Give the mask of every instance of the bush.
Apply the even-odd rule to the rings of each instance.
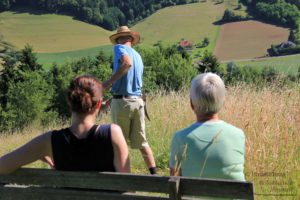
[[[166,90],[178,90],[188,84],[197,73],[196,67],[194,67],[190,58],[185,51],[179,51],[176,45],[169,46],[158,43],[154,48],[144,49],[140,48],[136,49],[140,52],[145,66],[144,75],[144,91],[147,92],[155,91],[158,88]]]
[[[210,72],[217,73],[221,75],[221,71],[220,64],[216,56],[211,52],[205,51],[205,52],[202,59],[198,62],[198,67],[197,65],[198,71],[199,73]]]
[[[221,21],[224,22],[232,22],[246,20],[247,18],[240,15],[235,14],[234,12],[228,9],[227,8],[224,12],[223,16]]]
[[[2,120],[7,124],[0,124],[6,128],[12,129],[24,127],[34,122],[41,123],[47,123],[52,121],[57,118],[56,112],[51,111],[47,111],[51,101],[54,91],[45,80],[38,72],[28,72],[23,74],[23,78],[24,80],[20,82],[11,83],[7,94],[7,103],[5,111],[6,119]]]
[[[234,62],[229,62],[226,67],[226,74],[224,78],[225,82],[229,84],[234,84],[240,82],[245,82],[250,84],[253,83],[257,83],[262,81],[262,80],[258,71],[255,70],[251,67],[243,66],[245,67],[236,66],[238,65]]]

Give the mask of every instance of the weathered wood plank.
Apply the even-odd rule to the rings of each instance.
[[[170,187],[169,198],[171,200],[181,200],[180,182],[180,177],[178,177],[172,176],[174,177],[170,177],[169,182],[169,189]]]
[[[40,185],[52,187],[65,187],[76,188],[99,189],[111,190],[132,191],[133,189],[136,191],[154,192],[163,193],[169,193],[169,188],[168,183],[169,177],[146,175],[139,175],[119,173],[112,173],[104,172],[100,173],[94,172],[81,172],[59,171],[43,169],[33,169],[20,169],[12,174],[8,175],[0,175],[0,183],[12,183],[34,185]]]
[[[168,197],[145,196],[134,194],[125,194],[121,195],[117,193],[100,192],[94,191],[75,190],[67,189],[43,188],[34,187],[26,188],[0,187],[0,199],[3,200],[168,200]]]
[[[92,192],[94,196],[96,191],[86,191],[86,189],[93,190],[109,190],[132,191],[155,192],[169,194],[169,199],[187,199],[187,196],[183,198],[179,195],[219,197],[245,199],[254,199],[254,191],[253,184],[249,182],[241,182],[226,180],[220,180],[193,178],[181,177],[171,177],[144,175],[140,175],[116,173],[79,172],[70,172],[41,169],[21,169],[14,173],[9,175],[0,175],[0,200],[4,199],[3,194],[19,195],[22,198],[13,198],[16,199],[24,199],[23,196],[31,200],[30,195],[38,195],[42,194],[47,196],[51,200],[56,198],[55,194],[53,194],[53,198],[50,193],[57,193],[56,191],[60,191],[62,195],[68,196],[70,192],[77,192],[74,189],[85,189],[85,193]],[[34,191],[41,190],[42,192],[31,192],[32,188],[25,189],[21,190],[21,188],[11,188],[1,187],[2,183],[14,183],[28,185],[30,186],[37,185],[41,187],[34,187]],[[109,195],[102,191],[97,193],[97,198],[99,199],[101,195],[106,195],[104,199],[123,199],[128,197],[119,197],[122,195],[109,193]],[[66,199],[80,199],[80,195],[74,194],[71,198],[67,197],[63,197]],[[65,191],[59,188],[72,188]],[[5,200],[9,199],[11,195],[6,195]],[[136,197],[145,199],[147,197]],[[131,196],[129,199],[135,200]],[[42,198],[34,198],[38,200]],[[46,186],[50,189],[45,189]],[[90,199],[94,198],[92,195]],[[168,199],[165,197],[162,199]]]
[[[194,178],[188,178],[182,177],[180,180],[181,186],[181,190],[182,194],[187,195],[201,196],[218,197],[230,198],[241,199],[254,199],[254,191],[253,184],[250,182],[244,182],[225,180],[202,179]]]

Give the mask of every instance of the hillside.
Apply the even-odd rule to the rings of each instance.
[[[141,33],[142,37],[142,41],[147,44],[153,44],[159,41],[167,42],[171,43],[178,42],[183,38],[195,42],[200,42],[205,37],[209,37],[212,41],[216,38],[219,27],[212,24],[221,18],[224,10],[224,4],[215,5],[215,4],[211,2],[206,3],[197,3],[172,7],[165,8],[157,12],[136,25],[132,29],[137,31]]]
[[[31,14],[25,11],[21,11],[19,12],[4,12],[0,13],[0,34],[4,35],[4,40],[8,41],[18,48],[23,48],[27,43],[33,46],[35,51],[41,53],[70,51],[100,46],[109,44],[108,36],[112,33],[102,28],[79,21],[72,19],[72,17],[52,14]]]
[[[280,57],[275,57],[259,59],[255,59],[247,61],[237,61],[237,64],[241,66],[247,66],[252,67],[258,70],[262,70],[265,67],[273,67],[277,70],[284,73],[289,74],[294,74],[292,75],[299,73],[298,71],[300,66],[299,64],[300,62],[300,54],[295,54],[297,55],[292,55]]]
[[[103,51],[105,54],[106,55],[112,55],[113,48],[112,45],[106,45],[102,46],[90,48],[80,50],[63,52],[57,53],[39,53],[37,54],[39,63],[43,64],[44,68],[48,69],[49,68],[50,68],[53,63],[54,62],[60,65],[67,61],[71,61],[80,59],[80,58],[89,56],[94,57],[96,57],[99,53],[99,51]]]

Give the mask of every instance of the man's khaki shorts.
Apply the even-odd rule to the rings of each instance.
[[[113,99],[111,105],[111,114],[112,122],[119,125],[123,132],[125,138],[132,149],[141,149],[145,147],[149,146],[146,137],[145,128],[145,124],[144,101],[140,98],[123,98],[121,99]]]

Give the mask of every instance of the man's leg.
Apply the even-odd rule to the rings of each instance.
[[[129,138],[130,126],[130,119],[129,115],[130,109],[127,105],[125,101],[121,99],[113,99],[111,105],[111,116],[112,122],[120,126],[122,130],[124,136],[127,142],[128,142]]]
[[[145,162],[148,168],[152,174],[156,174],[156,169],[152,169],[155,168],[156,168],[156,166],[152,150],[149,146],[147,146],[140,149],[140,151]],[[154,171],[153,173],[151,170],[151,169]]]
[[[135,107],[134,105],[135,109],[134,116],[132,120],[132,125],[130,133],[131,147],[134,149],[139,149],[146,164],[151,174],[156,174],[156,166],[152,150],[149,145],[146,138],[145,125],[145,124],[144,103],[142,99],[138,99],[134,101]]]

